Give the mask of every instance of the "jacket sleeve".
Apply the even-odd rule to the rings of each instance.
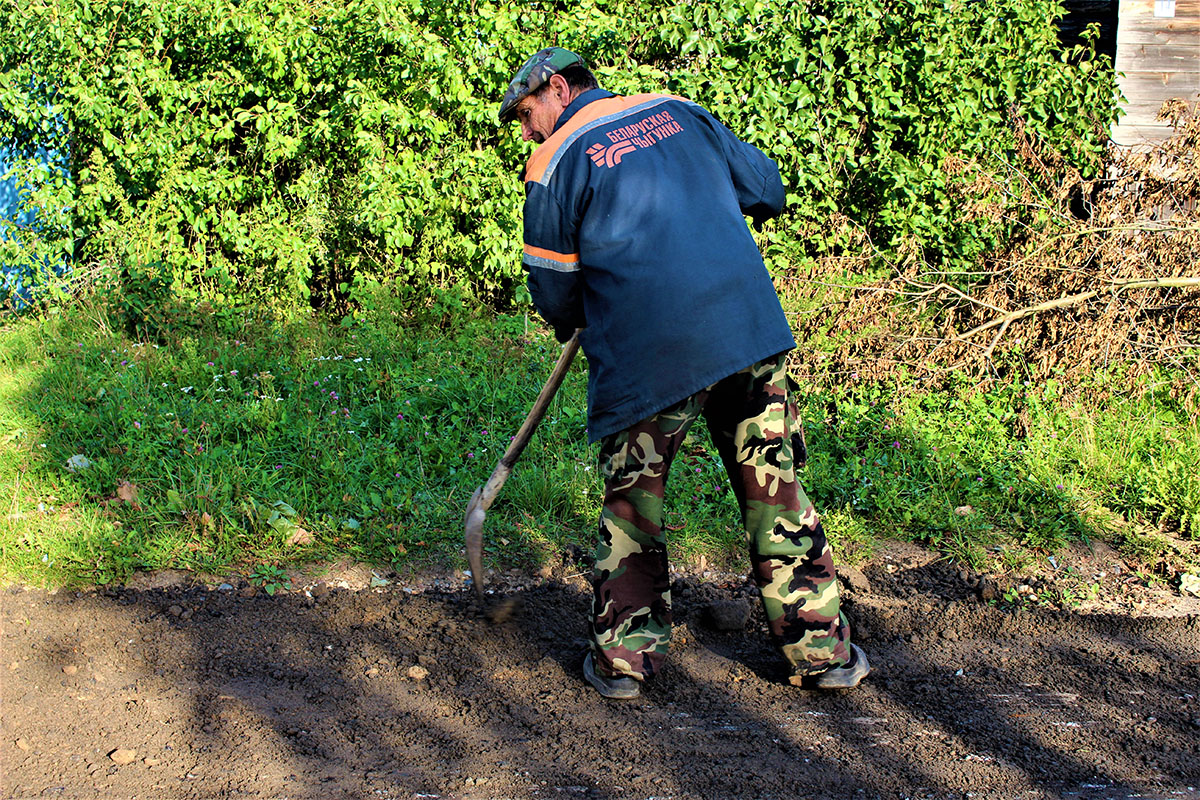
[[[581,295],[581,278],[578,239],[578,223],[562,206],[546,186],[535,182],[527,182],[524,212],[524,243],[523,266],[528,271],[527,283],[533,302],[539,313],[554,330],[557,339],[564,343],[575,330],[586,326]]]
[[[751,217],[756,229],[765,221],[778,215],[782,210],[785,200],[785,193],[778,167],[773,160],[756,147],[740,140],[725,126],[705,111],[704,118],[716,133],[728,164],[740,207],[744,214]]]

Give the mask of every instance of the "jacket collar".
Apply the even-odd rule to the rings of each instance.
[[[581,109],[585,106],[595,101],[616,96],[612,93],[600,88],[596,88],[585,91],[572,101],[564,110],[556,122],[554,129],[555,132],[565,124]]]

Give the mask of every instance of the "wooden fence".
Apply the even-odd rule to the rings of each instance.
[[[1118,145],[1135,147],[1153,144],[1167,138],[1171,131],[1167,125],[1155,119],[1164,101],[1173,97],[1195,102],[1200,95],[1200,0],[1120,0],[1115,67],[1119,86],[1126,100],[1125,115],[1112,130],[1111,139]]]

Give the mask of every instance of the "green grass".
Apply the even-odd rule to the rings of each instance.
[[[466,319],[452,332],[415,331],[387,322],[326,327],[307,320],[275,325],[248,325],[232,336],[197,329],[163,343],[139,342],[83,319],[49,319],[11,324],[0,345],[0,400],[9,415],[3,420],[2,482],[13,487],[0,533],[4,572],[39,582],[123,580],[133,569],[173,567],[220,573],[266,562],[346,556],[383,563],[446,559],[458,553],[464,500],[487,476],[526,413],[559,349],[552,339],[497,335],[496,326]],[[545,544],[579,532],[566,527],[593,513],[579,466],[587,459],[580,404],[555,402],[499,506],[489,516],[489,542],[513,558],[532,557],[538,541],[516,530],[546,530]],[[568,378],[566,393],[578,398],[583,390],[581,369]],[[311,545],[287,545],[299,528],[312,533]],[[73,473],[65,465],[78,453],[91,464]],[[119,496],[122,483],[137,487],[133,503]]]
[[[1149,392],[1136,399],[1117,398],[1099,409],[1068,401],[1054,382],[1038,386],[1017,380],[983,389],[964,378],[937,392],[888,393],[875,384],[850,385],[814,390],[808,398],[807,423],[813,457],[809,479],[818,507],[846,509],[853,518],[888,524],[902,537],[922,541],[959,560],[979,566],[990,549],[1013,546],[1050,554],[1074,542],[1100,538],[1118,543],[1146,540],[1135,532],[1150,525],[1184,537],[1200,538],[1200,496],[1195,477],[1200,457],[1200,432],[1169,394]]]
[[[449,315],[439,325],[411,323],[386,310],[336,325],[307,318],[275,323],[222,319],[183,327],[155,341],[135,341],[98,313],[76,310],[10,322],[0,336],[0,546],[0,576],[46,585],[122,582],[135,570],[170,567],[220,575],[236,573],[275,583],[275,566],[349,557],[393,569],[462,563],[462,511],[471,491],[484,482],[527,412],[559,352],[558,344],[520,319]],[[1053,552],[1069,543],[1102,537],[1141,555],[1161,555],[1170,540],[1149,527],[1184,537],[1200,537],[1200,442],[1196,428],[1168,391],[1155,391],[1090,412],[1063,402],[1058,387],[1005,384],[984,390],[966,381],[938,392],[895,392],[867,383],[807,387],[803,406],[811,460],[804,480],[843,561],[867,559],[882,537],[925,541],[949,557],[978,565],[999,545],[1007,552]],[[577,363],[486,521],[486,560],[499,566],[538,563],[569,542],[589,547],[601,496],[594,451],[585,441],[585,367]],[[746,565],[736,505],[702,426],[696,426],[672,470],[667,516],[673,556],[741,569]],[[77,454],[90,465],[73,471],[66,465]]]

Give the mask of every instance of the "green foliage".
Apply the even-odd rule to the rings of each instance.
[[[841,213],[890,258],[916,257],[960,267],[992,248],[1013,223],[1029,223],[1030,219],[1009,219],[1026,180],[1048,192],[1064,172],[1041,174],[1021,163],[1022,136],[1068,155],[1071,165],[1093,175],[1098,171],[1115,105],[1114,77],[1105,64],[1083,48],[1061,52],[1054,23],[1063,13],[1060,3],[1029,0],[1002,5],[914,0],[899,3],[835,0],[805,4],[749,2],[674,6],[661,13],[660,38],[679,52],[668,64],[672,90],[697,98],[781,164],[793,211],[769,242],[794,257],[789,241],[806,240],[809,256],[844,247],[847,230],[826,223]]]
[[[1094,419],[1082,413],[1067,416],[1062,425],[1071,433],[1061,444],[1066,456],[1074,458],[1095,478],[1094,486],[1097,502],[1126,516],[1141,516],[1158,528],[1200,541],[1200,431],[1195,424],[1195,416],[1184,399],[1170,390],[1170,382],[1162,381],[1159,390],[1113,401],[1115,413]],[[1133,552],[1164,548],[1155,536],[1133,532],[1125,534],[1126,543]],[[1126,380],[1115,370],[1098,374],[1096,380],[1103,386],[1122,386]]]
[[[0,217],[0,304],[26,308],[29,304],[62,299],[60,275],[73,251],[69,210],[74,189],[68,169],[69,138],[65,122],[55,111],[52,91],[42,84],[30,83],[19,93],[5,92],[0,81],[0,176],[0,180],[12,183],[16,195]]]
[[[987,250],[1010,228],[1037,222],[1012,199],[1030,185],[1049,192],[1071,167],[1095,172],[1115,100],[1111,69],[1086,51],[1059,52],[1053,22],[1063,11],[1056,0],[1015,0],[999,8],[980,3],[872,0],[743,0],[666,5],[622,0],[589,0],[576,4],[398,0],[251,0],[235,3],[194,0],[39,0],[7,16],[0,42],[0,141],[43,129],[61,116],[70,128],[72,178],[29,177],[30,203],[55,211],[48,231],[28,245],[70,255],[103,273],[136,277],[152,269],[182,304],[287,309],[310,303],[341,309],[363,302],[385,284],[415,308],[435,290],[459,287],[500,307],[524,297],[519,262],[521,186],[517,173],[529,147],[495,124],[496,102],[516,65],[534,49],[551,42],[577,49],[595,65],[605,85],[618,92],[667,90],[690,96],[778,160],[788,186],[791,210],[763,238],[772,268],[783,270],[845,246],[850,232],[866,233],[886,263],[913,257],[959,266]],[[1029,166],[1020,157],[1027,140],[1067,155],[1063,164]],[[49,82],[57,88],[52,98],[36,94]],[[134,311],[135,325],[149,319],[143,307]]]
[[[1017,380],[981,390],[965,379],[938,390],[897,393],[867,382],[812,390],[806,409],[812,494],[818,508],[843,509],[874,526],[892,527],[967,562],[978,563],[984,547],[998,540],[1014,541],[1023,547],[1051,553],[1072,541],[1109,536],[1111,513],[1162,525],[1195,537],[1197,498],[1191,473],[1179,467],[1200,459],[1200,438],[1170,395],[1119,401],[1097,411],[1065,402],[1054,382],[1036,387]]]
[[[472,491],[484,482],[528,411],[561,348],[542,330],[526,331],[520,316],[495,321],[462,313],[418,326],[380,300],[375,310],[330,327],[301,317],[286,323],[248,321],[231,337],[216,320],[183,336],[140,342],[106,317],[75,310],[12,324],[0,340],[0,498],[0,575],[47,583],[124,581],[136,570],[168,567],[220,574],[293,564],[347,557],[397,569],[431,563],[460,564],[463,508]],[[803,478],[843,562],[867,559],[877,538],[907,537],[976,567],[991,560],[1017,571],[1025,559],[1093,538],[1110,540],[1132,556],[1159,557],[1172,551],[1171,536],[1195,536],[1199,505],[1187,472],[1171,465],[1200,461],[1200,438],[1179,400],[1164,390],[1089,408],[1066,401],[1054,385],[997,384],[983,390],[965,380],[936,390],[862,382],[808,387],[803,409],[810,459]],[[484,548],[488,564],[538,563],[569,545],[591,546],[602,489],[584,434],[585,369],[574,367],[488,517]],[[744,569],[746,557],[738,512],[719,461],[701,423],[693,428],[671,471],[666,522],[672,554]]]
[[[267,594],[272,596],[280,590],[291,591],[290,579],[284,570],[277,565],[267,564],[261,564],[251,572],[250,577],[252,584],[262,587]]]
[[[399,324],[389,308],[374,315],[329,328],[304,319],[288,323],[246,323],[231,339],[216,324],[159,342],[132,340],[125,327],[71,313],[23,323],[22,333],[5,337],[0,359],[4,409],[2,480],[15,479],[14,495],[5,499],[17,515],[0,529],[6,571],[18,568],[89,581],[123,580],[132,570],[170,565],[202,571],[223,571],[245,564],[346,556],[385,563],[445,560],[461,546],[461,503],[487,476],[530,406],[559,351],[544,335],[495,337],[482,322],[458,312],[447,335]],[[502,502],[489,515],[489,544],[496,553],[505,539],[508,557],[530,559],[536,549],[577,535],[581,519],[594,515],[596,493],[582,435],[582,376],[578,369],[542,424]],[[26,531],[60,518],[69,535],[46,534],[57,543],[46,563],[36,557],[51,552]],[[76,454],[85,454],[89,466],[72,470],[66,464]],[[79,526],[99,525],[102,535],[79,536]]]
[[[1173,453],[1165,455],[1160,459],[1151,459],[1145,489],[1144,501],[1147,506],[1156,510],[1160,522],[1177,528],[1193,538],[1200,538],[1200,460],[1195,450],[1184,454],[1183,459]]]
[[[132,261],[114,283],[111,303],[128,332],[138,339],[154,338],[167,327],[168,310],[172,299],[170,274],[159,261],[142,265]]]

